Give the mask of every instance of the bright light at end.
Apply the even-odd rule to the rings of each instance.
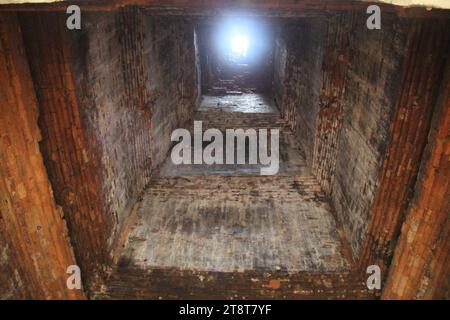
[[[233,53],[242,56],[246,56],[249,46],[249,42],[248,38],[244,35],[235,35],[232,39],[231,48]]]

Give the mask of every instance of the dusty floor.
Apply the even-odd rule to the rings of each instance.
[[[317,183],[311,177],[223,177],[211,175],[204,177],[157,179],[146,192],[137,210],[137,218],[131,229],[123,258],[141,267],[175,267],[186,270],[214,271],[225,272],[257,270],[262,271],[282,270],[287,271],[342,271],[348,267],[348,262],[342,253],[343,249],[329,204],[323,196]]]
[[[169,156],[145,191],[130,217],[122,236],[123,241],[115,256],[117,265],[111,274],[109,284],[96,291],[96,297],[115,296],[121,297],[172,298],[195,296],[214,297],[214,290],[207,291],[204,281],[221,288],[221,294],[228,294],[235,291],[224,288],[227,284],[240,288],[236,294],[242,295],[249,292],[253,295],[270,296],[274,294],[273,290],[257,289],[267,281],[271,284],[276,275],[296,284],[301,290],[278,291],[275,296],[295,297],[321,294],[325,297],[335,294],[329,288],[341,286],[343,282],[352,282],[353,290],[365,297],[368,293],[352,273],[352,263],[346,241],[341,236],[342,232],[333,215],[333,209],[307,167],[302,148],[275,109],[272,113],[258,103],[250,106],[244,101],[244,106],[238,105],[232,108],[248,111],[230,112],[229,107],[202,107],[194,113],[194,120],[203,120],[203,129],[210,128],[280,128],[280,170],[277,176],[261,176],[257,166],[239,166],[173,165]],[[235,277],[243,278],[238,283],[234,281]],[[155,272],[159,281],[155,283]]]
[[[261,177],[258,165],[174,165],[169,156],[145,192],[134,214],[134,221],[129,226],[126,245],[120,258],[142,268],[178,268],[182,270],[217,271],[224,272],[257,270],[264,271],[278,270],[293,271],[345,271],[349,266],[330,205],[324,197],[318,184],[310,174],[301,146],[290,131],[280,126],[280,169],[277,176]],[[211,127],[228,128],[276,126],[282,121],[274,105],[261,104],[262,95],[248,95],[242,96],[231,96],[235,110],[246,110],[242,112],[230,112],[229,105],[223,104],[219,107],[205,106],[205,96],[201,108],[194,114],[194,120],[204,120],[204,129]],[[213,97],[207,99],[229,101],[229,96],[221,98]]]
[[[243,93],[239,95],[227,95],[221,96],[203,95],[198,111],[211,111],[219,109],[223,111],[230,112],[257,113],[279,113],[270,96],[254,93]]]

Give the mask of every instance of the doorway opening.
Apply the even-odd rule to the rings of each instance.
[[[201,89],[202,97],[199,106],[199,110],[216,110],[232,112],[255,113],[278,113],[272,97],[273,61],[275,38],[274,39],[275,29],[274,22],[268,19],[261,19],[246,17],[228,17],[220,19],[209,19],[199,24],[196,30],[197,36],[197,45],[200,65],[199,66],[201,77]]]

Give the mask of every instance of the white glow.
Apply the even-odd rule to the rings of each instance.
[[[232,38],[231,47],[233,53],[242,56],[246,56],[249,46],[249,40],[246,35],[239,34],[237,35],[236,35]]]

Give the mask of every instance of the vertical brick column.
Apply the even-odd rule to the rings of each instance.
[[[92,281],[102,280],[104,266],[109,263],[107,239],[111,232],[111,222],[105,211],[103,202],[100,165],[98,146],[96,146],[94,134],[88,130],[83,122],[83,111],[77,97],[78,91],[75,84],[72,58],[79,60],[79,56],[72,57],[70,50],[70,34],[77,34],[78,31],[68,31],[65,26],[66,14],[53,12],[39,13],[19,13],[19,18],[31,73],[39,106],[39,126],[42,132],[41,150],[57,204],[61,206],[64,212],[76,257],[81,269],[86,289]]]
[[[67,276],[66,271],[67,266],[76,264],[72,248],[69,241],[66,227],[61,209],[56,205],[39,146],[41,135],[37,124],[38,110],[35,94],[23,46],[21,31],[15,14],[1,13],[0,18],[0,87],[0,219],[1,234],[7,239],[15,254],[15,262],[17,266],[17,273],[22,279],[22,285],[32,298],[47,299],[70,299],[83,298],[82,290],[67,290],[66,283]]]
[[[390,299],[420,299],[447,298],[449,286],[450,230],[449,218],[450,206],[449,196],[450,192],[450,157],[450,64],[448,64],[446,78],[442,87],[442,92],[429,137],[430,142],[425,153],[426,159],[422,165],[414,197],[403,224],[386,285],[381,298]]]
[[[372,208],[370,225],[364,246],[360,256],[360,267],[364,272],[367,265],[377,264],[381,267],[384,277],[391,262],[396,242],[404,217],[405,211],[412,195],[428,135],[434,107],[436,103],[445,64],[446,53],[448,52],[449,35],[450,31],[447,22],[443,20],[418,20],[411,29],[407,55],[404,63],[400,95],[397,102],[396,113],[391,124],[391,138],[378,181],[378,187]]]

